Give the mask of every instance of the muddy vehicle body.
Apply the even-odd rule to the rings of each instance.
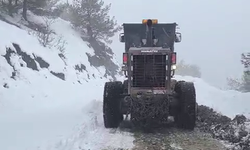
[[[127,79],[123,82],[119,81],[106,82],[104,88],[103,110],[104,126],[107,128],[117,128],[124,117],[130,115],[130,120],[136,125],[157,125],[166,122],[169,116],[173,116],[177,126],[181,128],[193,130],[195,126],[196,118],[196,96],[194,84],[191,82],[181,81],[177,81],[173,79],[175,68],[176,70],[176,53],[174,50],[174,44],[181,41],[181,34],[176,31],[177,25],[176,23],[164,23],[158,24],[158,20],[147,19],[142,21],[142,23],[131,23],[123,24],[124,33],[120,34],[120,42],[125,43],[125,51],[123,54],[123,65],[122,70]]]

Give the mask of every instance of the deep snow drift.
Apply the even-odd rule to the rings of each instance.
[[[45,48],[41,46],[35,36],[26,31],[4,22],[0,21],[0,102],[0,149],[9,150],[27,150],[25,149],[59,150],[86,149],[97,150],[101,148],[132,148],[134,137],[130,133],[117,130],[108,130],[103,127],[102,114],[102,95],[104,83],[109,78],[104,78],[105,71],[103,67],[96,68],[91,66],[87,59],[86,52],[93,54],[93,50],[88,47],[81,39],[77,32],[72,29],[69,23],[58,18],[55,23],[51,26],[56,32],[55,37],[61,35],[66,42],[64,55],[68,59],[63,59],[58,56],[59,50],[55,47],[50,48]],[[209,106],[221,113],[229,116],[233,118],[236,114],[244,114],[249,115],[250,97],[249,93],[244,94],[234,91],[226,91],[220,90],[209,85],[202,80],[197,78],[176,76],[178,80],[194,81],[197,92],[197,103]],[[24,61],[27,55],[35,62],[38,70],[34,70]],[[65,80],[60,79],[50,72],[65,74]],[[50,65],[44,68],[38,60],[38,56]],[[74,66],[83,64],[86,68],[82,71],[76,70]],[[8,47],[11,48],[10,58],[6,56]],[[29,18],[37,22],[42,20],[38,18]],[[13,43],[19,44],[21,51],[17,47],[14,47]],[[30,14],[29,17],[35,17]]]

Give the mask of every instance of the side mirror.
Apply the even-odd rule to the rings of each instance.
[[[177,32],[175,34],[175,42],[177,43],[181,42],[182,38],[181,33]]]
[[[124,33],[120,33],[119,36],[119,41],[123,43],[125,42]]]

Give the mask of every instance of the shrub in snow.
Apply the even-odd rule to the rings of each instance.
[[[46,17],[43,18],[44,22],[44,26],[43,24],[41,28],[38,28],[38,32],[36,32],[38,39],[38,40],[42,46],[47,47],[47,46],[51,47],[53,42],[56,39],[53,36],[54,32],[50,27],[54,22],[54,20],[46,18]]]
[[[232,90],[241,91],[242,91],[243,86],[242,88],[242,86],[243,82],[242,84],[242,79],[232,78],[227,78],[227,83],[228,89]]]
[[[182,59],[179,63],[177,63],[176,75],[187,76],[197,77],[199,78],[201,77],[201,73],[200,69],[197,65],[193,65],[185,63]]]
[[[244,67],[244,71],[242,77],[243,78],[238,79],[228,78],[227,81],[229,89],[234,90],[240,91],[243,92],[250,92],[250,53],[243,53],[241,57],[241,63],[242,63]]]

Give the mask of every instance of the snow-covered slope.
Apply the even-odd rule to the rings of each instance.
[[[85,103],[89,98],[87,97],[100,98],[99,95],[94,94],[90,89],[102,87],[102,83],[107,79],[103,78],[105,69],[92,67],[89,62],[85,53],[87,52],[91,53],[93,50],[89,48],[73,30],[71,30],[69,23],[61,20],[56,20],[56,23],[60,21],[61,26],[58,30],[58,32],[63,34],[63,38],[67,38],[67,43],[65,47],[65,55],[66,59],[64,60],[59,57],[59,51],[55,48],[48,49],[40,45],[36,37],[27,33],[28,31],[20,29],[14,26],[1,21],[0,22],[0,56],[1,54],[0,60],[1,64],[0,67],[1,103],[3,107],[0,111],[4,111],[4,109],[10,111],[14,110],[23,112],[38,111],[45,108],[48,110],[57,110],[58,107],[67,107],[71,105],[79,106],[79,103]],[[64,74],[65,80],[61,79],[52,72]],[[84,66],[82,71],[76,70],[75,67],[77,65],[81,66],[81,64]],[[88,87],[86,90],[86,85],[88,82]]]
[[[43,148],[51,142],[53,146],[55,142],[62,136],[70,136],[73,129],[79,127],[87,131],[92,131],[87,126],[92,125],[91,114],[85,113],[91,111],[94,107],[90,108],[94,100],[101,100],[104,82],[111,78],[104,78],[105,69],[101,67],[97,68],[91,66],[85,53],[93,54],[93,49],[89,48],[85,42],[83,42],[79,35],[71,27],[69,23],[58,18],[52,26],[56,32],[55,38],[61,37],[67,42],[64,55],[66,59],[62,59],[58,54],[61,52],[56,47],[46,48],[40,45],[36,37],[29,31],[17,28],[16,26],[0,21],[0,99],[0,149],[11,150],[33,149],[37,147]],[[91,133],[92,138],[99,136],[99,147],[107,137],[114,138],[121,142],[125,139],[125,142],[132,141],[127,146],[131,148],[133,137],[124,135],[118,135],[107,132],[103,132],[104,135],[101,138],[99,133]],[[76,65],[77,65],[83,70],[75,69]],[[114,147],[122,145],[120,142],[116,146],[114,142]],[[84,113],[82,113],[83,108],[87,108]],[[55,75],[57,73],[61,73],[61,76]],[[65,79],[58,78],[64,76]],[[102,124],[100,129],[102,130]]]
[[[32,150],[36,149],[45,150],[61,150],[84,149],[98,150],[102,148],[132,148],[134,138],[130,133],[118,130],[108,130],[103,127],[102,114],[102,95],[104,82],[109,79],[103,77],[105,72],[103,67],[96,68],[91,66],[85,52],[93,54],[93,50],[86,45],[81,39],[77,32],[72,29],[69,23],[58,18],[52,26],[56,33],[55,37],[60,36],[67,42],[64,55],[66,59],[63,59],[57,55],[61,52],[55,47],[50,48],[45,48],[40,45],[36,37],[31,34],[27,31],[1,21],[0,22],[0,125],[0,150]],[[233,91],[225,91],[212,87],[200,79],[189,77],[175,76],[179,80],[194,81],[197,92],[197,99],[198,103],[212,107],[223,114],[233,117],[237,114],[249,114],[250,98],[250,93],[245,94]],[[58,78],[54,73],[64,73],[65,79]],[[75,69],[75,65],[84,66],[82,71]],[[37,21],[42,21],[37,18],[32,18]]]

